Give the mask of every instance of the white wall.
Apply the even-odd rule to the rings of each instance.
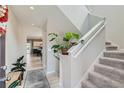
[[[56,69],[60,68],[58,66],[58,60],[52,55],[54,54],[52,50],[51,51],[51,47],[54,43],[49,42],[50,38],[49,39],[48,34],[52,32],[53,33],[58,33],[58,34],[62,33],[58,31],[60,30],[55,26],[51,20],[48,20],[47,25],[47,35],[46,33],[47,37],[47,73],[51,73],[58,72]]]
[[[25,33],[27,38],[38,38],[42,39],[42,35],[43,37],[42,33],[42,29],[39,28],[34,26],[23,25],[23,29]]]
[[[88,14],[88,12],[87,8],[83,5],[61,5],[57,6],[59,7],[61,11],[65,14],[65,17],[66,15],[68,19],[69,17],[69,19],[78,29],[80,31],[85,20]]]
[[[20,35],[24,33],[23,32],[21,29],[21,25],[17,20],[12,11],[9,9],[9,17],[7,30],[6,35],[6,65],[10,67],[11,67],[12,63],[16,62],[17,58],[23,55],[24,55],[24,51],[20,48],[24,48],[22,47],[23,45],[22,44],[23,40],[23,36],[21,39]],[[21,33],[19,32],[22,31]],[[9,71],[9,68],[8,69]]]
[[[115,44],[119,45],[120,48],[124,48],[124,40],[123,42],[124,38],[124,14],[123,9],[124,11],[124,6],[114,6],[108,5],[110,6],[104,5],[105,6],[100,5],[98,6],[88,6],[88,8],[90,12],[95,14],[98,15],[105,17],[106,17],[107,24],[106,27],[106,41],[111,41]]]
[[[6,65],[10,67],[10,68],[12,67],[12,63],[16,62],[17,58],[23,55],[25,56],[24,60],[26,63],[26,49],[27,37],[35,37],[33,38],[37,37],[40,38],[38,37],[42,38],[42,30],[39,28],[31,26],[24,25],[20,24],[18,20],[17,20],[15,15],[14,14],[11,10],[10,8],[9,10],[9,16],[8,27],[6,35]],[[9,72],[9,69],[8,70]]]
[[[42,49],[43,57],[42,55],[43,60],[42,60],[45,73],[47,73],[47,20],[46,20],[41,28],[42,29],[42,33],[43,37],[42,35],[43,41],[43,51]]]
[[[48,73],[53,72],[59,72],[57,71],[58,67],[58,62],[54,56],[51,54],[54,52],[50,51],[49,51],[52,44],[49,42],[48,34],[52,32],[58,33],[62,35],[60,35],[61,37],[64,33],[72,31],[70,32],[76,32],[80,34],[80,32],[78,30],[70,21],[60,10],[61,9],[57,9],[59,8],[55,6],[43,6],[40,8],[43,13],[47,18],[47,27],[45,35],[46,33],[47,37],[47,40],[46,38],[47,42],[47,52],[46,54],[48,55],[47,60],[47,71]]]
[[[59,7],[53,6],[40,6],[39,8],[38,6],[39,12],[43,12],[42,13],[46,18],[47,16],[48,22],[47,27],[47,31],[42,34],[47,36],[49,34],[47,33],[54,32],[62,34],[66,32],[71,32],[69,31],[74,32],[76,32],[80,34],[80,33],[76,27],[75,28],[74,24],[72,24],[68,18],[60,11],[61,10],[57,8]],[[49,55],[49,58],[48,56],[46,60],[47,62],[48,68],[48,72],[51,71],[55,71],[56,69],[54,66],[57,64],[55,63],[51,64],[51,61],[54,62],[56,62],[56,59],[51,55]],[[34,29],[27,27],[24,26],[22,27],[23,33],[23,40],[24,38],[23,42],[24,40],[23,45],[23,50],[25,50],[24,45],[25,47],[25,41],[26,43],[25,39],[27,36],[27,32],[26,35],[25,37],[24,33],[27,31],[28,32],[29,30],[28,36],[29,34],[32,35],[33,35],[37,33],[32,34],[32,32],[30,32]],[[45,44],[47,41],[47,44],[43,46],[49,46],[52,44],[48,42],[47,38],[45,38],[45,42],[46,40]],[[50,54],[49,51],[46,51],[48,52],[44,54]],[[53,60],[50,60],[50,58],[53,59]],[[38,33],[40,32],[39,30]],[[40,35],[39,33],[38,35]],[[44,51],[45,53],[45,50]]]

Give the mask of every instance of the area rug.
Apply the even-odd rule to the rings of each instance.
[[[27,88],[49,88],[49,84],[44,72],[42,69],[37,69],[39,70],[31,70],[27,72],[25,83],[24,87]]]

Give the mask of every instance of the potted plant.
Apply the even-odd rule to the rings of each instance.
[[[66,32],[68,33],[65,33],[64,37],[60,37],[58,34],[54,33],[50,33],[49,35],[51,39],[49,40],[50,42],[55,41],[56,44],[53,44],[51,48],[52,49],[54,53],[58,53],[59,52],[63,54],[64,55],[68,55],[68,52],[67,52],[72,46],[77,45],[77,40],[79,40],[80,36],[79,34],[71,32]]]
[[[21,80],[23,80],[23,75],[25,70],[26,71],[24,67],[25,67],[26,63],[24,62],[23,61],[24,56],[22,56],[18,58],[16,62],[16,63],[11,64],[15,66],[10,70],[16,72],[21,71],[22,72],[21,75]]]

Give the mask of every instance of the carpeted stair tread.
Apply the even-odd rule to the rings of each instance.
[[[111,45],[111,42],[107,42],[109,41],[105,42],[105,45]]]
[[[112,58],[123,59],[124,61],[124,51],[107,51],[103,52],[104,57],[108,57]]]
[[[104,57],[100,57],[99,59],[99,63],[102,64],[106,65],[120,69],[123,69],[124,71],[124,60],[113,58]]]
[[[94,71],[103,75],[109,78],[119,82],[122,83],[124,83],[124,70],[122,70],[115,68],[107,66],[100,64],[95,64],[94,67]]]
[[[82,81],[81,86],[83,88],[95,88],[97,87],[88,80],[84,80],[86,81]]]
[[[94,72],[90,72],[89,75],[89,80],[98,87],[101,88],[112,88],[123,87],[121,84],[109,78],[108,78],[101,74]]]
[[[114,47],[118,48],[118,46],[116,45],[105,45],[105,47],[107,47],[114,48],[112,47],[116,48]]]
[[[100,55],[103,57],[99,57],[99,60],[92,66],[94,66],[93,68],[95,69],[90,69],[87,74],[88,76],[85,77],[84,81],[82,81],[82,87],[87,88],[96,88],[94,87],[101,88],[124,88],[124,50],[120,49],[119,48],[117,45],[114,45],[110,42],[105,42],[105,48],[106,48],[104,52],[103,50],[103,55]]]
[[[118,50],[118,46],[110,45],[106,45],[106,50]]]

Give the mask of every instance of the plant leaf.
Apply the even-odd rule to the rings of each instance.
[[[48,36],[53,36],[57,37],[58,35],[55,33],[49,33]]]
[[[20,81],[21,80],[16,80],[10,84],[8,88],[14,88],[19,85]]]
[[[73,37],[73,38],[78,40],[80,37],[80,35],[75,33],[72,33]]]
[[[13,71],[19,70],[18,69],[18,67],[14,67],[10,70]]]
[[[70,40],[72,38],[72,34],[73,33],[69,32],[65,34],[65,38],[68,40]]]
[[[57,38],[53,38],[48,41],[52,41],[56,39]]]
[[[63,41],[68,41],[70,40],[65,37],[63,37]]]
[[[69,42],[70,39],[79,39],[80,37],[80,35],[76,33],[69,32],[65,34],[65,40],[66,38]]]
[[[55,54],[56,52],[57,54],[58,50],[53,50]]]
[[[54,45],[50,48],[53,49],[54,48],[55,49],[60,47],[60,45]]]

